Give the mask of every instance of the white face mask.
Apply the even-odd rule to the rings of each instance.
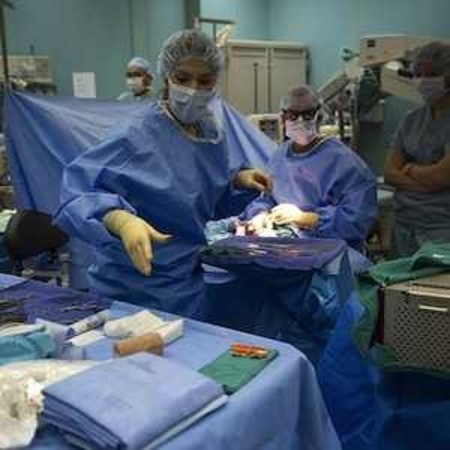
[[[134,94],[138,94],[142,92],[145,88],[144,81],[144,77],[130,77],[126,79],[126,83],[129,90],[131,90]]]
[[[446,95],[449,90],[445,85],[445,76],[440,76],[438,77],[424,77],[414,78],[414,83],[417,89],[421,95],[423,97],[424,101],[428,103],[439,99]]]
[[[205,116],[208,112],[207,106],[215,95],[215,90],[198,90],[172,83],[169,79],[169,107],[171,111],[181,123],[189,124],[193,123]]]
[[[286,136],[294,141],[300,145],[305,146],[311,143],[318,135],[317,118],[317,114],[314,119],[309,120],[305,120],[301,117],[293,121],[288,120],[287,119],[285,123],[286,127]]]

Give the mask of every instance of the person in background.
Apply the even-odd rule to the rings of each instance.
[[[123,129],[114,130],[115,134],[91,150],[86,151],[66,168],[63,179],[60,208],[55,217],[55,223],[69,234],[94,245],[96,262],[89,270],[90,285],[93,290],[108,297],[195,318],[202,319],[203,273],[197,257],[199,251],[206,243],[204,232],[206,222],[216,217],[217,210],[226,211],[241,190],[271,191],[271,179],[263,170],[249,168],[248,162],[243,160],[232,164],[226,137],[212,110],[207,106],[215,98],[219,74],[223,64],[223,54],[210,37],[198,30],[184,30],[173,35],[166,41],[159,56],[158,69],[167,86],[164,100],[149,103],[136,111],[124,120]]]
[[[304,236],[342,239],[357,250],[362,250],[364,242],[374,222],[377,212],[376,180],[371,171],[358,155],[336,138],[320,136],[319,128],[321,117],[322,102],[316,91],[308,85],[292,87],[282,102],[282,116],[288,140],[279,146],[267,168],[274,181],[274,188],[271,195],[260,196],[247,207],[244,215],[256,231],[280,225],[289,225],[294,229],[299,237]]]
[[[424,101],[424,105],[417,108],[408,113],[400,125],[394,137],[392,146],[385,163],[384,174],[385,182],[395,187],[394,204],[395,217],[394,236],[394,252],[397,257],[411,256],[425,241],[450,241],[450,45],[446,43],[432,42],[418,50],[413,61],[413,80]]]
[[[139,101],[152,100],[152,86],[153,76],[149,62],[145,59],[140,57],[134,57],[127,63],[126,82],[128,91],[124,92],[117,97],[118,101]]]

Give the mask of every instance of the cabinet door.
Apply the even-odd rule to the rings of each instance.
[[[269,112],[275,113],[279,111],[279,105],[281,98],[285,96],[288,89],[292,86],[307,83],[307,52],[306,48],[279,48],[273,47],[270,53],[269,78]]]
[[[233,46],[228,53],[227,84],[227,100],[243,114],[251,114],[268,112],[268,49],[264,47],[246,46]]]

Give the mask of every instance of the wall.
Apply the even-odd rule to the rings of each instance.
[[[133,0],[132,5],[132,34],[133,54],[145,57],[149,60],[155,73],[157,68],[157,57],[164,42],[172,33],[181,29],[185,28],[186,15],[185,0]],[[161,85],[161,80],[156,76],[155,83],[155,89],[158,90]]]
[[[72,95],[72,71],[92,71],[96,73],[97,97],[116,97],[124,88],[124,72],[126,63],[132,55],[138,54],[150,59],[155,68],[158,51],[165,40],[172,32],[185,27],[185,0],[14,0],[15,9],[6,11],[8,45],[10,54],[42,54],[50,56],[53,75],[60,95]]]
[[[41,54],[50,56],[53,75],[61,95],[72,95],[72,71],[92,71],[96,72],[97,91],[98,97],[114,97],[123,83],[123,67],[130,53],[131,44],[129,28],[128,1],[118,0],[41,0],[13,0],[15,10],[6,10],[8,46],[10,54]]]
[[[132,55],[140,55],[149,59],[156,73],[157,55],[166,38],[175,31],[192,25],[192,15],[210,16],[237,20],[239,24],[234,37],[249,39],[267,39],[269,35],[268,0],[84,0],[13,0],[14,10],[6,10],[8,46],[10,54],[41,54],[50,56],[53,77],[61,95],[72,95],[72,71],[91,71],[96,72],[97,96],[101,98],[116,97],[124,88],[124,70],[126,63]],[[161,81],[156,77],[156,90],[161,86]]]
[[[450,1],[443,0],[386,0],[270,0],[270,38],[276,40],[297,40],[309,45],[311,52],[311,80],[313,85],[319,85],[326,81],[340,66],[339,52],[344,45],[358,51],[360,36],[366,34],[400,33],[450,38],[450,28],[448,22],[450,14]]]
[[[227,19],[236,21],[237,25],[233,33],[232,38],[236,39],[265,40],[270,38],[269,23],[269,10],[270,0],[201,0],[201,13],[202,17],[213,18]],[[207,30],[205,24],[205,31]]]
[[[309,46],[311,62],[310,81],[312,85],[319,86],[334,74],[341,64],[339,54],[341,48],[347,46],[358,51],[359,37],[365,34],[398,33],[431,36],[450,39],[450,28],[448,22],[450,15],[450,0],[444,0],[376,0],[270,0],[270,38],[276,40],[295,40],[305,43]],[[361,153],[376,171],[381,172],[386,150],[389,144],[390,137],[405,109],[413,105],[390,98],[386,102],[385,121],[382,127],[372,126],[362,126]]]

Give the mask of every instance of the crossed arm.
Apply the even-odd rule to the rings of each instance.
[[[435,192],[444,190],[450,188],[450,153],[446,154],[441,160],[436,163],[427,165],[420,165],[407,162],[404,154],[402,150],[398,148],[394,148],[389,153],[386,160],[384,171],[385,182],[401,190],[417,192]]]

